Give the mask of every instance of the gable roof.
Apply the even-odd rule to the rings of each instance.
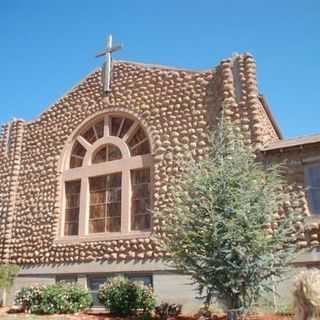
[[[313,134],[315,135],[304,136],[290,139],[280,140],[273,142],[270,143],[263,147],[262,151],[266,151],[265,152],[273,150],[284,149],[297,147],[311,144],[320,143],[320,134]]]
[[[266,112],[269,119],[270,120],[273,127],[276,132],[277,136],[278,134],[279,139],[283,139],[283,136],[279,126],[278,125],[274,117],[270,107],[265,97],[261,94],[260,93],[259,98],[260,102],[262,105],[265,111]]]

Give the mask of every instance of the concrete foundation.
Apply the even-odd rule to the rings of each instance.
[[[75,278],[78,284],[86,288],[90,291],[90,278],[95,277],[105,279],[110,276],[121,275],[136,278],[142,278],[147,277],[151,279],[154,290],[158,303],[164,302],[179,303],[183,305],[183,314],[193,314],[198,311],[202,304],[201,300],[197,298],[196,286],[192,282],[190,276],[179,273],[169,265],[159,261],[132,261],[130,262],[97,262],[74,264],[44,265],[38,266],[24,266],[7,296],[7,304],[10,305],[14,303],[14,297],[16,292],[24,286],[53,284],[59,279],[64,277],[67,279]],[[279,283],[276,288],[278,295],[274,296],[270,294],[264,296],[259,304],[265,308],[274,308],[274,305],[279,308],[283,308],[292,305],[293,301],[292,293],[293,289],[294,277],[304,268],[294,268],[285,276],[285,280]]]

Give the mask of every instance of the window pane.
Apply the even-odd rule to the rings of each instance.
[[[309,192],[311,200],[313,205],[313,209],[315,213],[320,213],[320,191],[317,187],[317,189],[310,189]]]
[[[131,139],[129,141],[129,146],[132,147],[138,143],[146,138],[145,134],[142,128],[140,127],[135,133]]]
[[[76,223],[70,223],[66,222],[65,224],[65,228],[64,231],[65,235],[78,235],[78,225],[77,221]]]
[[[79,208],[79,194],[77,193],[69,193],[66,198],[66,208]]]
[[[102,138],[104,133],[104,120],[99,121],[96,125],[95,123],[95,128],[98,138]]]
[[[130,150],[132,156],[145,154],[150,153],[150,149],[149,142],[145,134],[144,130],[140,127],[131,138],[130,138],[128,143]]]
[[[112,217],[120,217],[121,215],[121,202],[114,202],[112,203],[108,203],[107,206],[107,216]]]
[[[128,279],[131,281],[140,285],[150,286],[152,287],[153,285],[152,276],[148,275],[142,276],[138,275],[134,276],[131,276],[129,274]]]
[[[134,122],[133,120],[129,119],[125,119],[124,123],[119,136],[121,138],[127,133]]]
[[[113,189],[109,189],[106,193],[106,198],[108,203],[116,202],[120,202],[121,200],[121,188],[119,187],[114,187]]]
[[[93,307],[102,306],[99,302],[97,296],[99,288],[106,282],[107,278],[106,276],[92,276],[88,277],[88,287],[89,291],[92,296],[93,300]]]
[[[151,224],[150,218],[150,214],[145,214],[141,215],[137,214],[138,215],[135,215],[134,219],[132,222],[132,230],[142,230],[149,229]]]
[[[90,178],[90,206],[89,229],[89,233],[104,232],[119,232],[121,229],[121,173],[117,173],[109,175]]]
[[[75,275],[57,275],[56,278],[56,282],[59,283],[64,282],[62,283],[72,284],[76,284],[77,282],[77,276]]]
[[[114,174],[106,176],[107,178],[107,185],[108,189],[111,188],[117,187],[121,187],[121,173],[116,173],[118,174]]]
[[[65,215],[65,221],[68,222],[77,222],[79,218],[79,208],[75,208],[69,209],[66,208]]]
[[[121,125],[122,121],[123,118],[117,117],[111,117],[111,136],[117,136],[119,130]]]
[[[92,163],[98,163],[105,162],[107,158],[106,159],[107,153],[106,146],[104,146],[104,147],[97,151],[94,156],[92,160]]]
[[[95,153],[92,160],[92,163],[99,163],[103,162],[108,161],[118,160],[122,158],[122,156],[121,152],[119,148],[111,144],[108,144],[102,148]]]
[[[90,203],[93,204],[98,204],[105,203],[106,201],[106,195],[105,191],[99,191],[95,192],[91,192],[90,195]]]
[[[85,156],[86,150],[78,141],[76,141],[73,148],[72,153],[74,155],[80,156],[83,157]]]
[[[65,210],[65,220],[64,235],[78,235],[79,212],[80,200],[80,196],[81,180],[76,181],[70,181],[65,183],[65,193],[66,197]]]
[[[150,169],[148,168],[146,169],[141,169],[132,171],[132,181],[133,185],[137,185],[143,183],[149,183],[150,181]]]
[[[91,144],[95,142],[98,138],[97,134],[94,128],[92,127],[90,128],[82,135],[84,139],[85,138],[90,144],[91,142]]]
[[[110,232],[120,232],[121,230],[121,217],[117,218],[107,218],[107,231]]]
[[[310,202],[309,204],[312,211],[314,213],[320,214],[320,166],[312,166],[306,168],[307,180],[308,185],[307,187],[309,200]]]
[[[83,159],[73,156],[71,156],[70,163],[70,168],[72,168],[81,167],[83,162]]]
[[[77,141],[76,140],[72,149],[70,161],[70,168],[73,168],[82,166],[83,159],[86,153],[86,149]]]
[[[90,184],[90,192],[95,191],[99,191],[106,190],[106,176],[97,176],[99,177],[90,178],[89,182]]]
[[[310,167],[308,168],[309,172],[310,181],[311,187],[320,187],[320,166],[313,166],[315,167]]]
[[[121,152],[118,147],[115,146],[110,144],[108,145],[107,146],[107,161],[119,160],[122,157]]]
[[[147,141],[144,142],[138,145],[134,148],[131,149],[131,155],[133,156],[146,154],[150,153],[150,149],[149,142]]]
[[[90,219],[103,218],[105,217],[105,204],[101,205],[90,206]]]
[[[148,229],[151,227],[150,204],[150,169],[149,168],[136,170],[131,171],[132,192],[131,209],[131,230],[143,230]]]
[[[89,226],[89,232],[92,233],[100,233],[105,232],[105,220],[104,218],[102,219],[94,220],[90,219]]]

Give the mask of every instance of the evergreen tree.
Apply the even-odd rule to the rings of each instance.
[[[4,305],[6,302],[6,296],[7,292],[12,286],[14,282],[14,280],[19,271],[19,267],[17,265],[7,264],[0,264],[0,293],[2,289],[2,301]],[[0,307],[1,305],[1,297],[0,299]]]
[[[178,270],[190,274],[208,305],[214,297],[224,304],[227,309],[247,310],[261,295],[264,290],[271,290],[272,286],[271,279],[279,278],[286,268],[295,249],[295,233],[294,223],[296,215],[288,210],[284,216],[278,216],[279,208],[283,208],[286,197],[284,193],[280,167],[268,166],[256,160],[256,154],[238,138],[231,126],[220,121],[218,128],[210,139],[208,157],[203,161],[187,161],[181,165],[184,169],[180,182],[173,188],[174,204],[164,212],[157,215],[163,222],[158,240],[162,248],[169,253],[174,264]]]

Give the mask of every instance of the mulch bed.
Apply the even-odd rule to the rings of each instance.
[[[80,314],[68,315],[39,315],[32,319],[54,319],[61,320],[59,319],[68,320],[124,320],[123,318],[115,317],[105,313],[78,313]],[[252,315],[247,318],[247,320],[292,320],[295,318],[290,315],[277,315],[271,314],[273,315]],[[11,319],[8,314],[9,308],[0,308],[0,320],[5,318]],[[14,313],[14,319],[20,319],[27,318],[31,316],[30,314],[22,313]],[[188,316],[179,316],[176,320],[196,320],[196,317]],[[226,316],[213,316],[212,320],[226,320]]]

